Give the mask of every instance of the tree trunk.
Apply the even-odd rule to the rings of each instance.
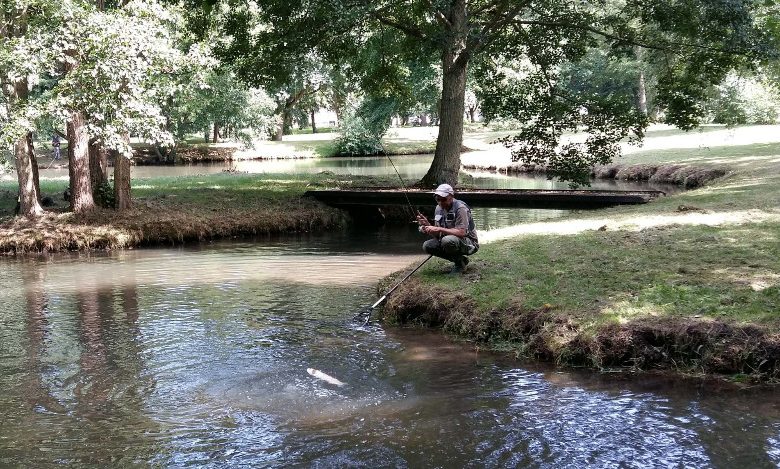
[[[213,131],[213,143],[218,143],[219,135],[219,129],[220,131],[219,125],[216,121],[214,124]]]
[[[34,161],[29,152],[29,148],[26,135],[14,143],[14,152],[19,188],[20,215],[31,217],[37,217],[43,214],[43,209],[40,204],[40,196],[36,181],[35,173],[37,172],[33,167]]]
[[[280,121],[277,130],[275,134],[272,138],[272,141],[282,141],[286,124],[288,120],[288,108],[284,107],[281,112]]]
[[[313,108],[310,112],[311,122],[312,129],[312,133],[315,134],[317,133],[317,129],[315,119],[315,111]]]
[[[115,152],[114,175],[114,188],[115,208],[118,210],[123,210],[131,208],[131,160],[123,155]],[[126,141],[129,141],[129,135],[125,136]]]
[[[644,71],[640,70],[638,79],[637,102],[638,109],[646,116],[648,115],[647,99],[646,92],[646,85]]]
[[[475,123],[475,116],[476,108],[470,108],[468,109],[470,121],[471,123]]]
[[[204,129],[204,141],[205,143],[209,143],[210,141],[210,130],[208,126]]]
[[[13,146],[19,191],[19,214],[28,217],[37,217],[43,214],[43,209],[40,204],[40,193],[37,175],[37,166],[34,155],[31,151],[30,139],[31,135],[27,133],[16,141]],[[26,99],[28,91],[26,79],[14,84],[11,99],[14,102]]]
[[[89,155],[89,141],[85,125],[85,120],[81,112],[73,112],[67,124],[69,169],[70,177],[70,209],[76,213],[83,213],[94,209],[94,201],[91,182]]]
[[[449,12],[448,19],[451,26],[442,55],[443,75],[439,130],[434,158],[428,171],[417,185],[425,188],[434,187],[439,184],[446,183],[456,186],[460,167],[460,156],[463,137],[466,81],[469,53],[465,50],[467,33],[466,24],[466,0],[455,0]]]
[[[96,190],[100,185],[108,183],[107,165],[107,153],[103,146],[97,143],[93,143],[89,145],[89,158],[91,183],[93,190]]]
[[[39,169],[37,161],[37,158],[35,154],[33,136],[32,132],[28,132],[26,137],[33,173],[33,177],[34,185],[37,195],[39,203],[41,202],[42,194],[41,194],[39,178]]]

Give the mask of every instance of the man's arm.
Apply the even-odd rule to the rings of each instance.
[[[451,235],[461,238],[466,237],[468,226],[468,209],[462,206],[456,213],[455,226],[451,228],[447,228],[436,226],[421,227],[421,229],[424,233],[432,235],[442,235],[440,236]]]

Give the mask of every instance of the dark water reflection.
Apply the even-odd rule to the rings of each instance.
[[[780,465],[780,399],[772,390],[742,390],[655,378],[563,372],[480,351],[429,332],[356,325],[350,315],[374,298],[373,285],[379,277],[421,258],[412,239],[396,233],[348,234],[222,243],[184,248],[134,251],[109,255],[62,256],[37,260],[1,260],[0,367],[0,465],[195,465],[222,466],[575,467],[775,467]],[[347,383],[342,389],[307,375],[306,367],[318,368]]]

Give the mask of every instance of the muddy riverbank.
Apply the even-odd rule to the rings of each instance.
[[[602,371],[630,371],[668,370],[691,375],[714,375],[727,376],[732,380],[754,382],[778,382],[780,378],[780,335],[778,328],[699,318],[644,318],[624,323],[612,323],[589,327],[583,317],[588,315],[561,311],[549,304],[536,309],[528,309],[520,300],[506,308],[487,311],[481,310],[469,295],[446,292],[413,280],[395,292],[385,307],[384,319],[392,324],[413,324],[441,330],[486,346],[515,352],[518,356],[537,359],[569,367],[584,367]],[[464,279],[469,282],[479,282],[479,273],[473,271]]]

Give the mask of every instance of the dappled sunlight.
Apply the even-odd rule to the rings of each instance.
[[[743,287],[747,287],[756,292],[764,290],[768,288],[780,285],[780,274],[766,269],[753,269],[747,268],[722,268],[713,270],[712,274],[721,280]]]
[[[616,301],[601,309],[600,314],[602,318],[608,318],[613,320],[619,324],[626,324],[638,318],[657,317],[666,316],[669,312],[669,305],[660,305],[644,303],[645,304],[637,304],[636,302],[627,300]]]
[[[741,211],[708,213],[689,212],[684,214],[666,215],[649,215],[634,217],[607,224],[607,229],[626,230],[639,230],[656,227],[674,225],[701,225],[714,226],[728,224],[734,224],[755,223],[767,221],[780,221],[780,214],[770,213],[759,210],[745,210]]]
[[[698,191],[687,192],[685,196],[697,196],[711,192],[716,192],[720,193],[726,191],[740,189],[752,188],[764,186],[770,182],[774,182],[776,178],[772,177],[760,177],[752,176],[750,177],[740,178],[740,180],[734,182],[720,183],[697,190]]]
[[[690,212],[666,215],[639,215],[594,219],[574,219],[561,221],[532,223],[512,226],[480,233],[480,240],[483,244],[525,235],[538,235],[542,234],[561,235],[571,235],[591,230],[626,231],[637,231],[649,228],[676,225],[700,225],[715,226],[727,224],[738,224],[755,223],[771,221],[780,223],[780,213],[772,213],[760,210],[745,210],[741,211],[708,213]]]
[[[754,166],[756,162],[780,163],[780,155],[770,155],[766,156],[755,156],[733,157],[719,158],[709,159],[708,161],[713,163],[734,166]]]
[[[627,154],[643,151],[661,149],[683,149],[734,146],[739,146],[760,143],[771,143],[780,142],[780,125],[755,125],[704,132],[692,132],[679,135],[663,136],[654,136],[650,132],[641,147],[623,145],[623,151]]]

